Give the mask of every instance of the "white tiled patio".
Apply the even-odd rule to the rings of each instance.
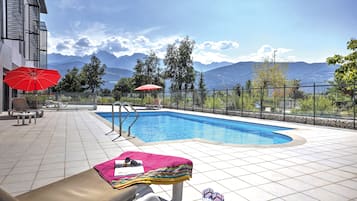
[[[45,116],[37,120],[37,124],[17,125],[16,119],[0,120],[0,186],[13,195],[17,195],[80,172],[129,150],[137,150],[154,153],[174,155],[188,158],[192,160],[194,164],[193,178],[184,183],[183,200],[188,201],[201,200],[201,191],[209,186],[224,195],[226,201],[251,200],[334,200],[357,200],[357,131],[353,130],[330,128],[254,119],[245,119],[249,121],[280,125],[296,128],[287,132],[298,135],[306,139],[306,143],[301,145],[286,147],[272,147],[232,146],[206,143],[195,141],[160,143],[138,146],[122,138],[115,142],[111,141],[115,134],[104,135],[111,131],[110,127],[89,111],[45,111]],[[155,192],[164,198],[170,200],[171,186],[163,186],[151,185]],[[240,120],[245,118],[231,117]]]

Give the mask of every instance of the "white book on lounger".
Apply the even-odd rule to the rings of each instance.
[[[138,160],[136,160],[137,162],[141,164],[142,165],[136,166],[124,166],[124,160],[115,160],[115,165],[114,176],[119,176],[134,175],[144,173],[144,168],[142,164],[142,161]]]

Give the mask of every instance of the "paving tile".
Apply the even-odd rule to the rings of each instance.
[[[221,162],[216,162],[209,164],[212,166],[216,169],[224,169],[233,167],[235,166],[227,161],[219,161]]]
[[[252,187],[252,185],[239,179],[240,178],[231,178],[229,179],[219,180],[218,182],[225,187],[231,191],[235,191],[240,189],[249,188],[247,187]]]
[[[294,163],[286,160],[280,159],[282,160],[275,160],[270,162],[280,165],[284,167],[287,167],[292,166],[297,164]]]
[[[26,166],[22,167],[16,166],[15,168],[11,170],[10,174],[15,174],[13,175],[24,173],[33,173],[38,171],[39,167],[40,166],[37,165],[33,166]]]
[[[357,190],[357,180],[347,180],[337,183],[338,184],[342,185],[346,187],[348,187],[352,189]]]
[[[279,169],[274,170],[279,173],[287,176],[288,177],[295,177],[299,176],[304,175],[304,173],[294,169],[288,168],[283,168]]]
[[[340,185],[336,184],[332,184],[327,186],[325,186],[321,188],[327,190],[331,192],[347,198],[352,199],[357,198],[357,190],[354,190],[350,188]]]
[[[188,183],[194,186],[195,185],[205,183],[211,182],[214,180],[206,176],[202,173],[196,173],[198,174],[194,174],[190,180],[189,179]]]
[[[258,165],[253,164],[249,165],[241,166],[240,168],[244,169],[252,173],[254,173],[263,172],[267,170],[267,169]]]
[[[282,197],[283,200],[288,201],[316,201],[318,200],[307,195],[300,193],[296,193],[298,194],[294,194]]]
[[[345,167],[340,167],[339,170],[340,170],[351,173],[356,174],[357,174],[357,167],[351,166],[343,166]]]
[[[74,175],[75,175],[89,169],[88,167],[80,166],[81,167],[76,167],[66,168],[64,172],[65,173],[64,175],[66,178],[71,176]]]
[[[287,176],[274,171],[266,171],[264,172],[260,172],[256,174],[259,175],[269,180],[273,181],[277,181],[289,178]]]
[[[316,187],[323,186],[328,184],[331,182],[322,179],[318,177],[315,177],[311,175],[305,175],[297,177],[295,179],[299,180],[305,183],[310,184]]]
[[[56,163],[47,163],[43,164],[43,162],[39,168],[40,171],[45,170],[61,169],[64,169],[65,165],[65,163],[63,162],[58,163],[58,162]]]
[[[213,166],[205,163],[203,164],[199,164],[197,165],[193,164],[193,169],[197,170],[199,172],[208,172],[214,170],[215,170],[217,169]]]
[[[255,174],[251,174],[249,175],[245,175],[238,178],[250,184],[254,185],[258,185],[268,183],[271,181],[261,176]]]
[[[260,189],[256,187],[250,187],[252,188],[248,188],[236,191],[236,193],[250,201],[255,201],[270,200],[275,198],[277,197]]]
[[[239,167],[237,166],[249,165],[250,163],[244,160],[240,159],[236,159],[234,160],[230,160],[229,163],[234,164],[232,165]]]
[[[346,171],[344,171],[340,169],[334,169],[330,170],[324,172],[326,173],[331,174],[341,177],[346,178],[353,178],[357,176],[355,175],[357,174]]]
[[[22,181],[33,181],[36,175],[36,172],[31,173],[15,174],[10,174],[6,176],[2,182],[2,184],[17,183],[21,182]]]
[[[269,183],[258,186],[258,188],[260,188],[264,190],[264,191],[274,195],[278,197],[280,197],[291,194],[296,193],[296,191],[280,184],[279,183],[271,182],[273,183]]]
[[[13,170],[10,168],[6,168],[8,169],[0,169],[0,176],[6,176]]]
[[[85,169],[89,169],[89,165],[87,160],[78,160],[74,161],[69,161],[65,162],[65,167],[66,169],[73,168],[77,168],[79,167]]]
[[[297,166],[293,166],[289,167],[289,169],[299,172],[306,174],[310,174],[313,173],[318,172],[318,170],[311,168],[299,165]]]
[[[202,198],[201,192],[194,188],[184,187],[183,189],[182,200],[193,200]]]
[[[238,194],[234,192],[231,192],[223,194],[225,200],[230,201],[248,201],[247,199]],[[201,199],[199,200],[201,201]]]
[[[251,174],[252,173],[242,168],[238,167],[234,167],[232,168],[227,168],[222,171],[224,171],[233,176],[234,177],[239,177],[239,176]]]
[[[251,164],[260,163],[265,162],[265,160],[255,157],[247,157],[242,160],[246,161]]]
[[[47,185],[60,180],[64,178],[62,177],[53,177],[49,178],[39,179],[34,180],[34,182],[31,188],[31,190],[36,189],[43,186]]]
[[[6,191],[7,192],[14,195],[21,192],[29,191],[31,188],[31,184],[32,186],[33,181],[22,181],[24,182],[9,183],[5,184],[1,184],[0,187]]]
[[[273,170],[277,169],[282,168],[282,166],[271,162],[262,162],[264,163],[259,163],[256,165],[263,167],[267,169]]]
[[[285,186],[295,190],[296,191],[302,191],[314,188],[314,186],[310,184],[306,183],[296,179],[285,179],[287,180],[283,180],[276,182],[278,183]]]
[[[325,172],[320,172],[316,173],[310,175],[315,176],[328,181],[333,182],[337,182],[345,180],[345,178],[340,176],[337,176],[334,174],[329,173]]]
[[[36,179],[41,179],[57,177],[64,177],[64,169],[54,169],[50,170],[46,170],[38,171],[38,175],[37,173]]]
[[[291,162],[292,162],[296,164],[305,164],[310,162],[310,161],[302,159],[303,158],[295,157],[290,157],[292,158],[288,158],[284,159],[288,161]]]
[[[325,190],[321,188],[317,188],[319,189],[313,189],[303,192],[303,193],[312,197],[318,200],[329,201],[346,200],[347,200],[347,197],[341,196],[335,193],[333,193],[329,191]]]
[[[221,180],[227,178],[231,178],[231,175],[227,173],[222,170],[212,170],[214,171],[210,171],[202,173],[204,175],[214,180]]]

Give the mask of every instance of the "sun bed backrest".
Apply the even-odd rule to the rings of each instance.
[[[18,111],[25,111],[29,109],[30,109],[30,108],[25,98],[21,97],[16,97],[18,98],[13,98],[12,102],[13,104],[13,110]]]

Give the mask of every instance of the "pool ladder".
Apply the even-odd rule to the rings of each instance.
[[[135,108],[129,103],[117,101],[112,104],[112,132],[115,131],[114,118],[115,115],[114,108],[117,104],[119,107],[118,113],[119,119],[119,135],[112,140],[113,141],[117,140],[118,138],[122,136],[122,127],[125,120],[129,117],[130,113],[128,107],[134,112],[135,116],[135,118],[131,123],[128,128],[128,136],[130,136],[132,127],[139,117],[139,114]],[[126,115],[123,117],[122,111],[122,107],[126,112]]]

